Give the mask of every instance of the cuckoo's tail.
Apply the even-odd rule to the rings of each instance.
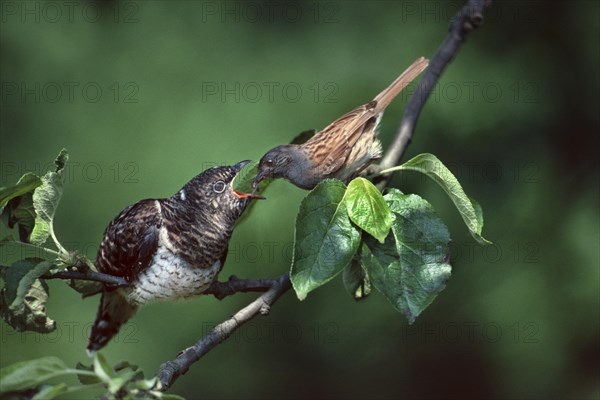
[[[98,350],[105,346],[114,335],[118,332],[122,325],[130,319],[134,314],[138,307],[129,303],[118,290],[110,292],[103,292],[96,319],[92,327],[91,333],[88,341],[87,350],[88,354],[92,355]]]
[[[420,57],[411,64],[396,80],[373,99],[377,102],[376,105],[377,109],[381,111],[385,109],[398,94],[409,84],[423,71],[427,68],[429,61],[423,57]]]

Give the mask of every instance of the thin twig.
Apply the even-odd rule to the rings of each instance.
[[[284,274],[273,280],[270,289],[255,300],[228,319],[216,326],[205,336],[194,345],[181,352],[174,360],[168,361],[161,365],[157,374],[159,380],[161,384],[160,390],[164,391],[168,389],[178,377],[186,373],[192,364],[196,362],[202,357],[219,344],[225,340],[234,332],[245,323],[254,318],[258,314],[265,315],[269,313],[271,307],[283,293],[287,291],[291,286],[288,274]]]
[[[450,25],[448,34],[432,58],[429,65],[405,108],[400,124],[393,141],[387,150],[379,166],[380,170],[390,168],[398,164],[411,141],[417,121],[426,101],[444,70],[456,54],[461,44],[469,33],[483,24],[483,10],[491,4],[491,0],[469,0],[465,6],[454,16]],[[392,174],[388,174],[378,183],[378,187],[382,189],[388,184]]]
[[[277,279],[240,279],[232,275],[227,282],[220,282],[216,281],[207,289],[202,293],[205,295],[213,295],[219,300],[239,292],[264,292],[268,290],[277,283]]]
[[[59,271],[53,273],[41,275],[41,278],[49,280],[52,279],[71,279],[100,282],[113,288],[128,286],[130,283],[124,278],[112,275],[91,271],[79,272],[81,271]]]

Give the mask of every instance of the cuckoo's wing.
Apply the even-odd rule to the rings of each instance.
[[[131,281],[134,277],[149,266],[158,247],[159,233],[162,222],[160,210],[160,200],[146,199],[126,208],[115,218],[111,222],[105,230],[104,237],[100,246],[96,260],[96,266],[100,272],[126,278]]]

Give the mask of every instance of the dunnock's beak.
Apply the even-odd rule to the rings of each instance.
[[[254,192],[250,193],[239,192],[233,188],[233,183],[235,179],[232,179],[230,184],[233,194],[237,197],[241,199],[265,199],[265,197],[259,194]],[[245,160],[239,162],[232,167],[236,172],[236,176],[247,164],[251,162],[250,160]],[[253,187],[254,189],[254,182]]]
[[[265,175],[263,171],[261,170],[259,170],[256,176],[253,181],[252,186],[255,190],[258,188],[258,184],[265,178]]]

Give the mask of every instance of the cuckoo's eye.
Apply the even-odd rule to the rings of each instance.
[[[221,181],[218,181],[213,184],[213,191],[217,193],[221,193],[225,190],[226,186],[225,182]]]

